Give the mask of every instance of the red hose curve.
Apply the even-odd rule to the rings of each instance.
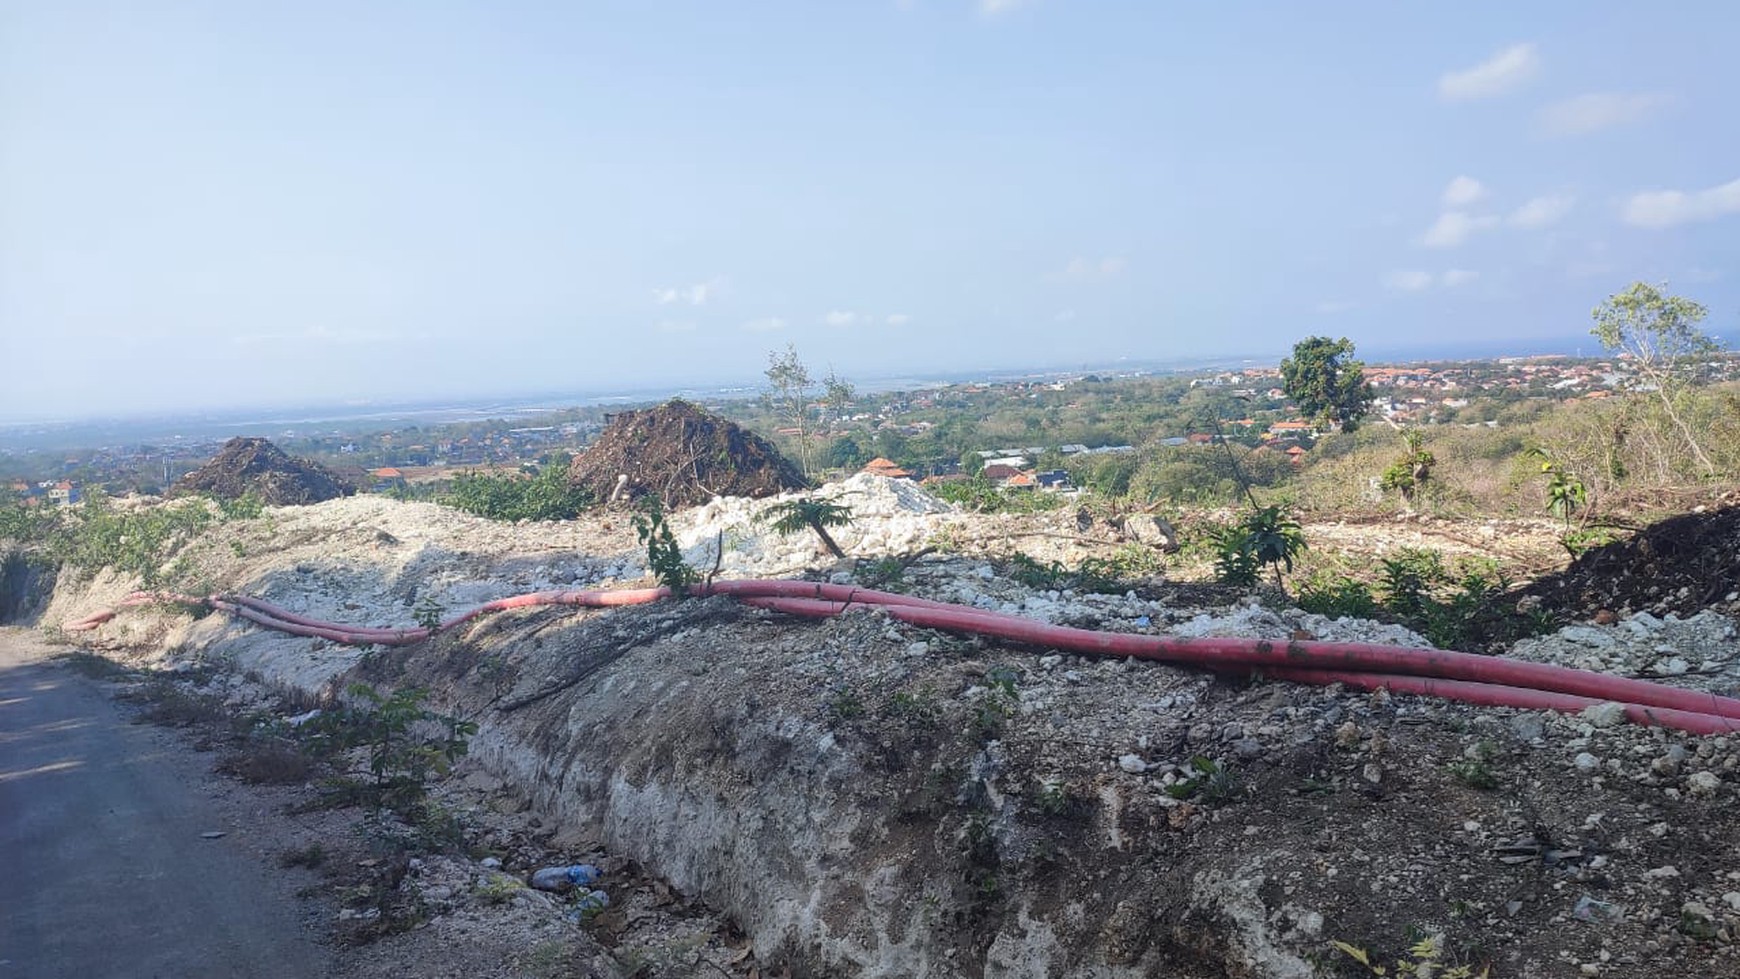
[[[1740,732],[1740,699],[1564,667],[1452,651],[1366,644],[1307,641],[1280,642],[1240,638],[1187,638],[1104,632],[1051,624],[1002,613],[851,586],[792,580],[736,580],[690,586],[689,596],[731,595],[749,605],[817,619],[838,615],[855,605],[881,609],[893,619],[922,627],[974,634],[1088,655],[1128,657],[1317,684],[1340,683],[1361,688],[1428,695],[1477,704],[1575,712],[1605,701],[1621,703],[1629,720],[1704,734]],[[122,606],[163,599],[206,604],[271,629],[351,645],[409,645],[488,613],[517,608],[559,605],[599,608],[643,604],[669,597],[669,588],[548,591],[496,599],[447,619],[435,629],[352,626],[303,616],[261,599],[231,594],[204,599],[141,592],[128,597]],[[65,627],[91,630],[115,615],[107,609]]]

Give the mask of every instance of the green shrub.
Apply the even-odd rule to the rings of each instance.
[[[642,513],[633,516],[631,520],[640,541],[646,548],[648,568],[655,578],[670,589],[672,596],[680,597],[685,594],[688,586],[699,580],[699,575],[685,560],[664,515],[661,504],[656,496],[648,495],[641,500]]]
[[[153,587],[164,580],[163,564],[211,523],[213,516],[204,500],[188,500],[180,503],[145,507],[124,511],[115,509],[102,494],[91,493],[73,514],[62,520],[50,534],[50,555],[59,563],[90,572],[108,566],[119,572],[137,574],[145,587]]]
[[[341,774],[336,787],[339,794],[370,806],[406,812],[423,802],[430,778],[447,773],[453,763],[468,752],[469,738],[478,731],[475,722],[433,712],[423,705],[427,692],[419,688],[405,688],[385,696],[367,684],[355,683],[346,688],[353,703],[322,714],[305,727],[314,749],[324,757],[338,759],[354,749],[363,749],[364,765]],[[423,733],[431,725],[441,732],[433,736]]]
[[[596,503],[590,491],[582,487],[568,485],[568,466],[559,456],[530,478],[514,473],[483,474],[472,472],[464,473],[455,478],[451,491],[440,503],[489,519],[508,521],[527,520],[571,520]]]

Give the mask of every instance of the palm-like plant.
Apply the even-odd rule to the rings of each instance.
[[[813,531],[832,555],[838,559],[847,556],[827,531],[827,527],[840,527],[848,525],[852,518],[850,507],[810,497],[803,497],[776,504],[763,513],[762,519],[769,522],[773,530],[782,535],[800,532],[807,528]]]

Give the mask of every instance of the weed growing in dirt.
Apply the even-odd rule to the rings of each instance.
[[[1471,747],[1462,758],[1447,764],[1446,770],[1464,784],[1472,788],[1483,790],[1496,789],[1501,783],[1493,764],[1498,754],[1496,746],[1491,741],[1481,740]]]
[[[1223,764],[1201,755],[1191,757],[1188,763],[1189,775],[1164,788],[1167,794],[1176,799],[1185,800],[1196,800],[1212,806],[1230,802],[1237,793],[1237,781],[1232,772]]]
[[[688,587],[699,579],[698,572],[687,564],[664,515],[662,506],[655,495],[644,496],[640,505],[642,512],[631,517],[639,541],[646,547],[648,566],[656,579],[669,588],[674,598],[685,595]]]
[[[1348,578],[1316,579],[1301,589],[1297,605],[1306,611],[1333,617],[1346,616],[1394,621],[1416,630],[1436,646],[1449,649],[1480,649],[1551,631],[1554,623],[1543,613],[1522,613],[1503,599],[1510,586],[1493,560],[1477,558],[1465,559],[1451,566],[1436,551],[1402,548],[1380,561],[1376,587]]]
[[[286,868],[300,867],[308,869],[316,869],[324,863],[328,855],[322,844],[312,843],[304,847],[289,849],[279,855],[279,866]]]
[[[850,507],[810,497],[803,497],[774,504],[761,514],[761,519],[768,522],[776,534],[787,535],[799,532],[806,528],[812,530],[834,558],[842,559],[846,556],[826,528],[848,526],[853,518]]]
[[[1395,959],[1392,966],[1385,966],[1376,961],[1366,949],[1338,940],[1332,940],[1330,944],[1351,959],[1367,969],[1372,975],[1382,977],[1392,976],[1396,979],[1486,979],[1490,973],[1489,967],[1482,967],[1478,973],[1469,965],[1448,965],[1443,961],[1444,955],[1436,939],[1427,936],[1410,947],[1404,955]]]
[[[891,698],[885,712],[896,718],[909,723],[924,724],[932,723],[940,717],[941,709],[938,698],[934,690],[927,686],[915,692],[898,692]]]
[[[432,633],[439,628],[445,616],[446,610],[445,606],[428,593],[420,597],[413,610],[414,621],[421,627],[428,630]]]
[[[83,676],[98,680],[117,680],[130,678],[134,671],[105,657],[84,651],[75,651],[58,655],[56,660]]]
[[[594,505],[597,500],[589,489],[569,485],[569,469],[566,457],[558,455],[529,478],[520,473],[482,474],[468,471],[455,478],[450,493],[438,502],[489,519],[506,521],[529,520],[571,520]]]
[[[1219,529],[1213,539],[1217,580],[1224,584],[1249,587],[1256,584],[1261,568],[1266,565],[1272,570],[1277,588],[1282,588],[1282,570],[1291,571],[1294,558],[1307,547],[1300,522],[1279,505],[1255,508],[1240,521]]]
[[[117,511],[103,495],[93,492],[74,512],[61,514],[58,522],[48,534],[49,554],[59,563],[89,572],[108,566],[120,572],[137,574],[146,588],[154,587],[164,580],[163,564],[212,523],[212,514],[205,500],[189,500],[176,504]]]
[[[525,889],[525,885],[516,878],[503,874],[496,873],[488,875],[487,879],[473,890],[475,895],[485,905],[497,906],[510,903],[516,895]]]
[[[470,738],[478,730],[475,722],[433,712],[422,704],[427,692],[418,688],[405,688],[386,696],[367,684],[354,683],[345,690],[354,703],[321,714],[306,726],[314,750],[323,757],[339,760],[354,748],[363,751],[363,767],[340,773],[334,785],[335,793],[346,801],[358,801],[373,808],[408,812],[425,800],[429,779],[446,773],[452,764],[467,753]],[[432,735],[422,733],[431,726],[440,733]]]
[[[250,489],[232,499],[217,497],[212,498],[219,509],[221,519],[225,521],[257,519],[264,514],[264,502],[258,493]]]

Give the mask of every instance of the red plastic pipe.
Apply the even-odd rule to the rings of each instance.
[[[1740,729],[1740,700],[1637,680],[1542,664],[1451,651],[1365,644],[1216,638],[1181,638],[1086,630],[887,592],[817,582],[740,580],[690,586],[690,596],[729,595],[758,607],[815,618],[838,615],[855,605],[879,608],[894,619],[918,626],[989,636],[1009,641],[1091,655],[1120,656],[1317,683],[1342,682],[1367,689],[1384,688],[1485,704],[1576,712],[1603,700],[1622,703],[1631,721],[1676,727],[1696,733],[1724,733]],[[429,638],[431,629],[350,626],[299,615],[263,600],[242,596],[213,596],[206,603],[271,629],[348,644],[408,645]],[[492,600],[445,621],[434,632],[450,628],[492,611],[551,605],[610,607],[649,603],[669,596],[668,588],[550,591]],[[92,628],[114,615],[113,611],[94,614],[68,628]],[[123,605],[164,597],[151,593],[135,593]]]

